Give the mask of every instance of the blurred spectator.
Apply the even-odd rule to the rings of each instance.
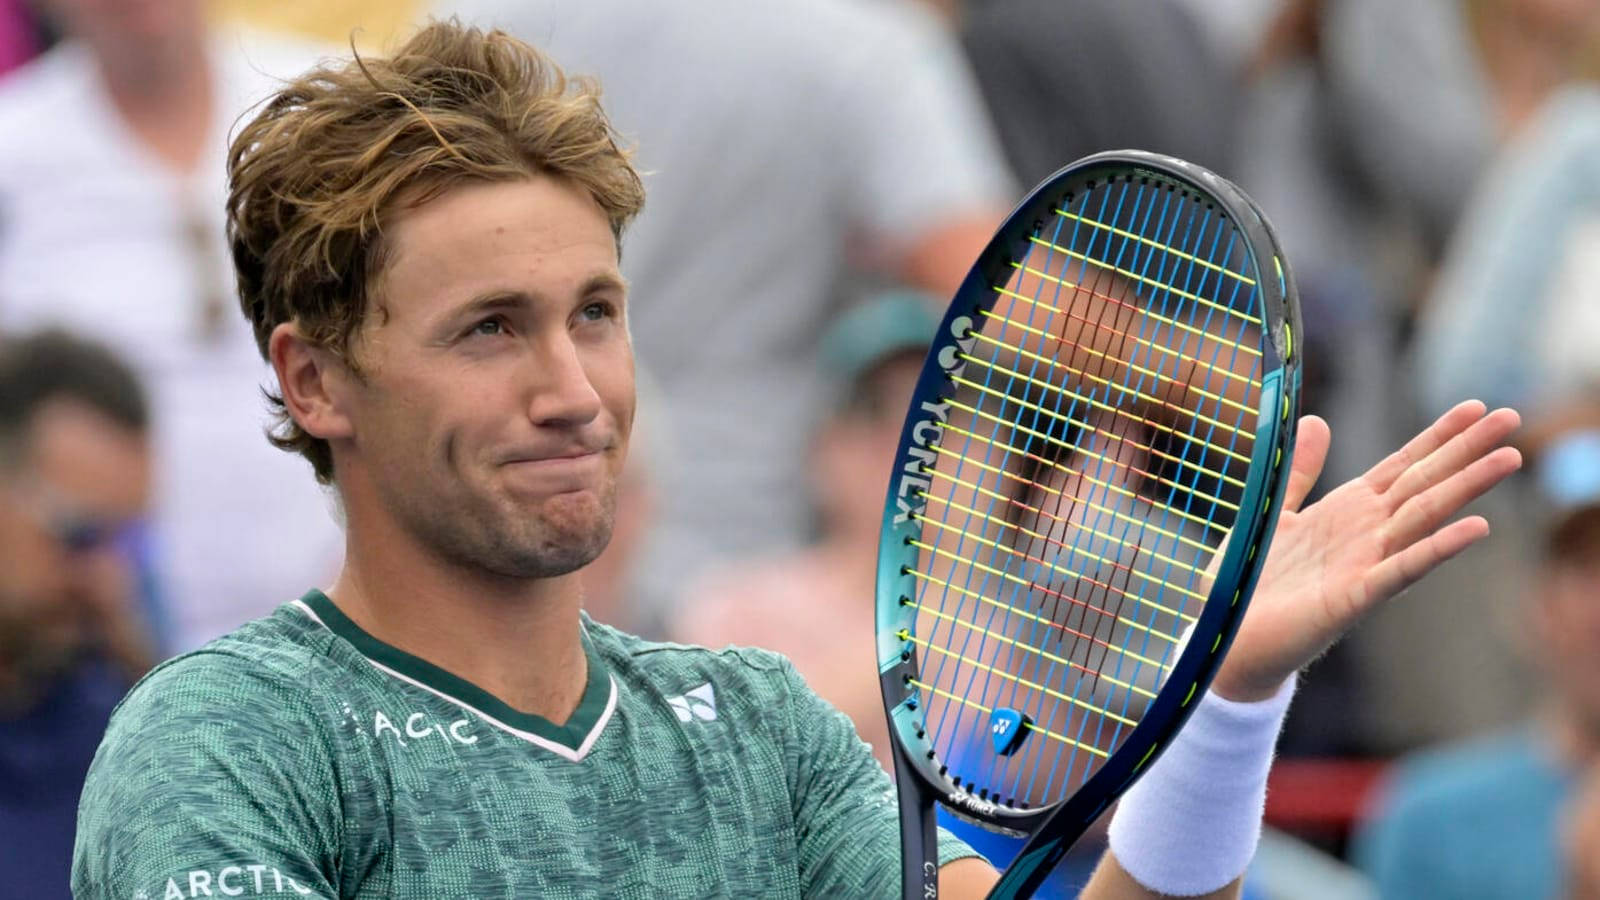
[[[715,647],[729,644],[769,648],[785,654],[817,693],[850,717],[883,766],[892,769],[892,749],[873,660],[876,654],[874,611],[876,564],[888,476],[894,461],[906,408],[938,324],[931,298],[911,292],[888,292],[870,298],[833,322],[823,337],[819,362],[832,384],[832,400],[810,443],[809,488],[819,538],[810,546],[791,553],[724,565],[690,584],[670,633],[675,639]],[[1105,844],[1102,832],[1085,839],[1050,878],[1040,898],[1071,897],[1085,883]],[[940,823],[1002,867],[1022,846],[1016,839],[994,834],[948,815],[940,809]]]
[[[1530,654],[1549,683],[1534,719],[1515,731],[1428,753],[1402,764],[1387,789],[1381,810],[1359,838],[1356,857],[1377,881],[1382,897],[1520,898],[1561,896],[1569,871],[1561,831],[1584,769],[1600,763],[1600,394],[1563,414],[1558,428],[1531,427],[1528,439],[1542,505],[1543,562],[1528,588],[1522,620]],[[1600,854],[1599,846],[1587,848],[1590,856]]]
[[[1413,425],[1466,393],[1453,383],[1419,412],[1416,381],[1401,363],[1425,289],[1469,194],[1502,138],[1515,131],[1530,97],[1545,95],[1583,70],[1584,42],[1600,4],[1557,0],[1287,0],[1265,30],[1266,42],[1249,65],[1253,79],[1241,119],[1239,179],[1276,225],[1300,284],[1307,340],[1305,407],[1328,418],[1338,434],[1324,482],[1334,484],[1359,472]],[[1488,622],[1497,592],[1521,559],[1517,534],[1491,541],[1378,615],[1318,665],[1324,676],[1308,684],[1286,726],[1283,747],[1289,753],[1345,754],[1388,753],[1504,722],[1516,713],[1522,678]],[[1415,634],[1447,617],[1459,654],[1415,655]],[[1477,510],[1493,517],[1505,500],[1490,496]],[[1362,700],[1369,691],[1383,703]]]
[[[0,0],[0,76],[4,76],[33,57],[39,50],[39,37],[32,4],[21,0]]]
[[[908,401],[938,323],[930,298],[905,291],[878,295],[840,317],[823,336],[820,366],[834,382],[833,400],[809,444],[808,493],[813,505],[818,539],[808,547],[786,554],[733,563],[706,573],[688,587],[671,631],[677,640],[717,647],[729,644],[774,648],[788,655],[803,678],[825,699],[849,715],[884,767],[891,767],[891,752],[881,697],[872,664],[875,655],[874,610],[876,563],[887,483]]]
[[[1024,185],[1032,185],[1073,160],[1098,151],[1134,148],[1170,154],[1230,175],[1238,88],[1234,72],[1212,51],[1190,9],[1174,0],[990,0],[968,3],[961,38],[1012,167]]]
[[[176,628],[169,649],[191,647],[298,594],[336,568],[342,544],[325,500],[295,458],[271,448],[263,436],[267,418],[259,387],[270,376],[236,307],[222,232],[225,133],[238,115],[275,85],[270,73],[300,70],[312,57],[305,48],[206,30],[199,0],[126,3],[119,0],[53,0],[46,6],[70,38],[0,83],[0,329],[13,332],[58,324],[114,347],[140,373],[151,393],[156,557]]]
[[[1600,88],[1587,84],[1559,94],[1498,161],[1475,194],[1419,325],[1415,364],[1427,408],[1444,408],[1446,398],[1469,394],[1492,404],[1534,408],[1589,382],[1600,382],[1600,173]]]
[[[1230,70],[1246,72],[1266,41],[1266,34],[1277,22],[1282,7],[1294,4],[1297,0],[1172,0],[1175,4],[1186,9],[1195,18],[1215,54]]]
[[[1568,873],[1568,900],[1600,900],[1600,764],[1591,763],[1580,790],[1570,806],[1570,812],[1563,824],[1563,855]]]
[[[649,602],[662,603],[709,562],[794,547],[805,537],[803,448],[820,396],[816,338],[836,311],[840,280],[851,270],[871,270],[948,297],[986,241],[1013,192],[958,46],[933,15],[911,4],[829,0],[784,3],[702,0],[690,6],[622,0],[445,0],[441,11],[480,25],[497,25],[547,50],[569,70],[597,77],[614,124],[635,143],[651,199],[623,243],[622,266],[633,285],[630,318],[639,358],[659,379],[668,406],[662,413],[680,442],[672,457],[682,463],[660,472],[662,515],[641,570]]]
[[[146,401],[130,370],[104,350],[57,333],[0,342],[0,867],[5,873],[6,896],[66,897],[78,793],[113,706],[153,660],[148,634],[134,606],[135,573],[123,553],[122,535],[146,513],[150,476]]]

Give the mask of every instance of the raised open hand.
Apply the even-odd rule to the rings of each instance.
[[[1302,511],[1300,507],[1321,473],[1331,439],[1328,424],[1313,415],[1301,421],[1282,513],[1248,612],[1211,687],[1219,695],[1239,701],[1261,700],[1275,693],[1285,680],[1332,645],[1368,613],[1489,532],[1488,522],[1478,515],[1450,521],[1453,516],[1521,466],[1519,451],[1501,444],[1520,424],[1518,413],[1507,408],[1489,412],[1479,401],[1467,401],[1451,409],[1407,444],[1361,476],[1342,485]]]

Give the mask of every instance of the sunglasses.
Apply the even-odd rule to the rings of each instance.
[[[17,495],[18,509],[70,555],[84,555],[120,545],[133,528],[133,524],[121,518],[97,516],[74,508],[60,493],[43,486],[33,485]]]

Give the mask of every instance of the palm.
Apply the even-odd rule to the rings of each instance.
[[[1521,464],[1516,450],[1498,445],[1519,425],[1516,413],[1508,409],[1488,413],[1476,401],[1458,405],[1401,449],[1358,478],[1343,484],[1306,509],[1299,508],[1321,471],[1330,438],[1326,424],[1313,416],[1303,420],[1281,516],[1250,608],[1215,682],[1219,694],[1246,701],[1270,695],[1284,680],[1330,646],[1368,612],[1489,532],[1487,522],[1477,515],[1444,524],[1463,507],[1501,481]]]

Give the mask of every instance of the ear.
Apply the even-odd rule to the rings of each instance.
[[[310,342],[300,331],[296,323],[288,322],[276,326],[268,341],[269,358],[277,377],[287,411],[302,430],[315,437],[330,441],[354,436],[354,428],[349,413],[349,395],[354,377],[347,364],[329,351]]]

